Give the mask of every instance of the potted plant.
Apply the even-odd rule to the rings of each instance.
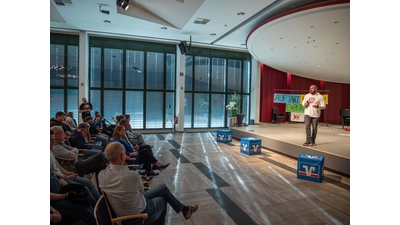
[[[236,118],[238,114],[239,110],[239,108],[240,96],[235,92],[232,96],[230,101],[228,105],[226,107],[227,110],[231,111],[231,115],[229,116],[230,120],[230,126],[235,126],[236,122]]]

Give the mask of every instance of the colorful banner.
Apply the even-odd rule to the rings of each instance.
[[[285,112],[295,112],[304,113],[305,107],[301,104],[286,104],[286,108]]]
[[[297,104],[301,103],[300,100],[300,95],[298,94],[283,94],[275,93],[274,96],[274,103],[288,103]]]
[[[275,93],[274,96],[274,103],[278,103],[295,104],[301,104],[305,96],[305,94],[283,94]],[[324,98],[325,103],[327,106],[328,102],[328,94],[321,94]]]

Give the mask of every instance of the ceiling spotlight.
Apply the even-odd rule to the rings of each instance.
[[[129,7],[129,0],[117,0],[116,2],[119,7],[121,7],[126,11]]]

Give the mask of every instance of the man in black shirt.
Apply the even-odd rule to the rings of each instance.
[[[80,104],[79,111],[82,115],[82,121],[85,122],[86,122],[85,118],[88,116],[91,116],[91,111],[93,111],[93,107],[91,103],[87,102],[87,100],[84,96],[82,99],[83,104],[82,102],[81,106]]]

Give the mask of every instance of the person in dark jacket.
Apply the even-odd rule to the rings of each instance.
[[[90,156],[98,153],[98,149],[103,151],[103,147],[101,146],[101,142],[89,143],[85,140],[84,133],[88,132],[87,131],[87,124],[85,123],[80,123],[77,129],[76,129],[71,132],[71,138],[70,136],[69,142],[71,146],[80,149],[85,149],[87,150],[83,152],[85,156]]]
[[[71,134],[72,129],[71,128],[65,120],[65,112],[59,111],[58,111],[55,116],[55,117],[50,119],[50,127],[57,126],[61,126],[66,135],[69,137]]]

